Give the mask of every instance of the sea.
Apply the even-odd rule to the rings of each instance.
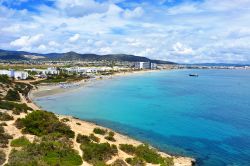
[[[161,150],[170,154],[193,157],[197,160],[197,165],[206,166],[250,166],[250,70],[214,70],[174,70],[134,74],[97,81],[82,88],[65,93],[42,97],[33,100],[44,109],[55,113],[69,115],[107,127],[149,144]],[[195,73],[199,75],[198,77],[190,77],[189,73]]]

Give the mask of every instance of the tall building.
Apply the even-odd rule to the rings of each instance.
[[[157,68],[157,64],[156,63],[146,62],[135,62],[134,65],[135,68],[140,69],[156,69]]]

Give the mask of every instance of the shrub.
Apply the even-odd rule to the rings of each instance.
[[[39,136],[48,135],[46,134],[55,133],[59,133],[62,135],[64,135],[70,138],[72,138],[74,137],[74,133],[70,128],[70,127],[63,123],[59,121],[59,120],[55,115],[55,114],[49,112],[38,110],[39,111],[34,111],[21,120],[21,121],[24,126],[24,127],[23,131],[26,132]]]
[[[82,163],[82,159],[81,158],[76,151],[72,149],[71,144],[67,137],[61,137],[59,138],[56,134],[53,134],[42,137],[41,141],[33,143],[23,147],[22,149],[18,151],[16,150],[12,151],[9,158],[9,162],[8,165],[11,166],[28,165],[26,166],[37,165],[55,165],[75,166],[83,164]]]
[[[126,144],[120,144],[119,147],[121,150],[130,155],[134,155],[136,150],[136,147],[132,146],[134,145]]]
[[[88,136],[84,135],[78,134],[76,140],[78,143],[85,144],[90,143],[91,140]]]
[[[2,165],[5,161],[6,159],[5,158],[6,156],[4,152],[0,150],[0,165]]]
[[[18,92],[14,90],[10,89],[9,89],[6,96],[5,95],[5,100],[14,101],[20,101],[20,96]]]
[[[77,123],[75,124],[80,125],[82,124],[77,122]]]
[[[96,134],[105,135],[107,132],[107,130],[99,128],[94,128],[93,132]]]
[[[26,146],[30,144],[30,142],[26,137],[22,136],[22,137],[15,139],[11,141],[11,146],[16,147],[21,147]]]
[[[17,83],[16,82],[15,87],[14,89],[19,92],[23,94],[23,96],[27,97],[28,95],[28,94],[33,87],[32,85],[23,83]]]
[[[14,126],[15,124],[16,128],[20,129],[24,128],[24,126],[21,119],[19,118],[15,121]]]
[[[0,134],[1,134],[5,132],[3,127],[1,125],[0,127]]]
[[[0,75],[0,82],[4,84],[11,84],[12,81],[11,80],[7,75]]]
[[[4,122],[2,122],[1,124],[0,122],[0,126],[6,126],[8,125]]]
[[[115,142],[116,141],[114,137],[115,133],[111,131],[110,131],[108,135],[108,136],[105,137],[105,139],[110,141]]]
[[[4,148],[7,147],[8,142],[9,144],[9,139],[12,139],[13,137],[5,133],[3,126],[0,126],[0,148]]]
[[[14,119],[12,115],[11,117],[8,113],[4,112],[0,112],[0,121],[6,121],[13,120]]]
[[[4,166],[33,166],[37,165],[48,166],[46,163],[39,158],[40,156],[33,155],[33,154],[25,149],[25,150],[23,149],[19,150],[13,149],[10,154],[9,157],[8,163]]]
[[[32,108],[28,107],[25,103],[21,104],[16,103],[7,101],[0,101],[0,109],[13,110],[13,113],[16,114],[20,114],[21,112],[25,112],[25,114],[28,110],[32,110]]]
[[[127,166],[126,162],[120,159],[118,159],[114,161],[110,166]]]
[[[140,158],[136,157],[132,158],[128,158],[127,157],[126,162],[132,166],[145,166],[146,164],[144,160]]]
[[[89,138],[95,142],[98,142],[96,143],[100,142],[100,138],[96,137],[94,134],[90,134]]]
[[[102,144],[94,143],[91,142],[87,144],[83,144],[82,143],[81,148],[83,152],[83,159],[88,162],[95,165],[98,162],[105,162],[109,160],[115,155],[117,155],[118,151],[116,146],[115,145],[111,145],[108,143],[100,143]]]
[[[136,149],[135,153],[138,157],[143,159],[148,163],[156,164],[160,164],[166,166],[174,164],[172,162],[172,158],[164,158],[153,149],[148,147],[150,146],[146,145],[139,145]]]
[[[68,122],[70,120],[67,118],[63,118],[62,117],[61,122]]]

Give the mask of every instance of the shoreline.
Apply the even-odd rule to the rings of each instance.
[[[112,74],[114,75],[102,76],[97,76],[97,77],[85,80],[82,80],[77,82],[67,83],[69,86],[65,88],[60,87],[60,85],[63,85],[59,83],[47,84],[42,84],[37,86],[37,89],[33,90],[29,94],[29,99],[36,98],[44,97],[48,96],[55,95],[63,93],[72,92],[80,88],[82,88],[88,86],[92,86],[98,82],[104,80],[112,79],[121,77],[134,75],[137,74],[141,74],[157,72],[161,72],[163,70],[143,70],[141,71],[123,72]]]
[[[126,76],[136,74],[142,74],[154,72],[160,72],[160,70],[152,71],[141,71],[131,72],[117,73],[113,75],[109,76],[105,76],[101,78],[97,78],[86,81],[87,80],[82,80],[78,82],[73,82],[79,84],[79,86],[71,88],[61,88],[59,84],[55,85],[51,84],[43,85],[38,85],[37,89],[33,90],[31,90],[28,96],[30,103],[25,100],[24,100],[26,104],[35,110],[40,109],[43,107],[37,105],[34,101],[35,98],[45,97],[47,96],[60,94],[65,93],[69,93],[81,88],[95,84],[103,80],[112,79],[118,77]],[[117,141],[116,144],[123,143],[131,144],[135,146],[137,146],[144,143],[140,141],[135,139],[131,137],[123,134],[118,131],[115,131],[109,128],[105,127],[104,127],[93,122],[80,119],[79,118],[68,115],[56,114],[56,115],[60,120],[64,118],[68,118],[69,120],[70,121],[64,123],[70,126],[73,131],[77,134],[82,134],[91,133],[95,127],[109,130],[114,132]],[[171,153],[163,152],[159,151],[158,149],[151,146],[152,148],[156,149],[158,153],[165,157],[173,157],[174,165],[175,166],[192,166],[196,161],[194,158],[182,156],[174,155],[169,154]],[[82,155],[82,153],[80,149],[80,145],[74,140],[74,149],[78,150],[80,155]],[[119,153],[118,157],[124,158],[128,157],[127,155],[123,153]],[[83,165],[91,165],[85,162],[84,161]],[[102,140],[107,142],[108,141],[103,138],[101,138]]]

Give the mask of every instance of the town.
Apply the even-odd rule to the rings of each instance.
[[[73,65],[66,65],[66,63],[60,64],[48,63],[40,65],[36,65],[37,67],[36,69],[35,67],[29,68],[28,67],[33,65],[22,65],[18,68],[16,63],[15,66],[16,69],[12,69],[10,64],[3,64],[4,68],[4,69],[0,70],[0,75],[6,75],[17,80],[22,80],[40,78],[46,78],[49,76],[58,75],[62,73],[70,75],[89,76],[102,75],[112,75],[113,73],[122,72],[138,71],[143,70],[153,70],[160,69],[160,65],[159,68],[156,63],[146,62],[135,62],[132,64],[120,66],[90,66],[85,64],[85,65],[82,64],[77,66]],[[26,66],[27,68],[23,67]]]

